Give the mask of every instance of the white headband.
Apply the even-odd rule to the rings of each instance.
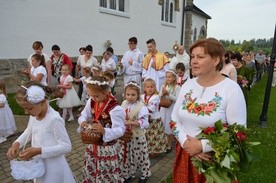
[[[169,72],[172,73],[176,76],[178,75],[172,70],[168,70],[165,72]]]
[[[124,88],[125,88],[130,85],[133,85],[137,87],[141,90],[141,88],[138,84],[133,82],[130,82],[126,84]]]
[[[155,83],[154,79],[150,78],[152,77],[148,77],[144,79],[143,83],[145,83],[147,80],[152,79]]]
[[[105,85],[109,85],[109,83],[105,81],[101,82],[96,80],[86,80],[85,82],[88,84],[94,84],[100,86]]]
[[[27,101],[31,103],[32,104],[37,104],[45,99],[45,91],[40,87],[36,85],[33,85],[28,88],[22,85],[20,86],[25,89],[26,89],[26,91]]]

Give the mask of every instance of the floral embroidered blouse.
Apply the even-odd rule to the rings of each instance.
[[[177,100],[172,113],[170,125],[174,134],[182,147],[187,138],[187,135],[194,137],[201,132],[201,128],[213,126],[215,122],[221,119],[224,122],[230,124],[238,123],[239,124],[246,125],[246,105],[243,93],[237,83],[228,78],[213,86],[209,87],[203,87],[197,83],[197,78],[194,78],[187,81],[181,89]],[[208,140],[203,140],[202,141],[203,152],[207,152],[212,151],[212,147],[208,144]]]

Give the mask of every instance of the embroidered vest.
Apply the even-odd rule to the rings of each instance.
[[[140,100],[137,105],[135,107],[130,113],[129,115],[129,119],[132,120],[138,119],[138,116],[139,112],[141,109],[143,105],[143,104]],[[140,128],[139,126],[132,126],[132,137],[139,137],[145,134],[145,130]],[[125,108],[127,100],[126,102],[126,100],[124,101],[123,102],[121,106],[124,108]]]
[[[110,111],[115,108],[115,107],[119,105],[115,98],[110,96],[109,100],[106,105],[103,111],[99,117],[98,120],[99,124],[100,122],[104,128],[110,128],[112,127],[112,123],[110,115]],[[91,107],[92,121],[95,117],[95,113],[94,109],[95,101],[91,100]],[[111,141],[106,143],[101,139],[101,143],[100,141],[99,145],[109,145],[114,144],[115,141],[116,143],[116,140]]]

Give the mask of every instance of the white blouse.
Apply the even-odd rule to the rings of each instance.
[[[171,124],[173,133],[176,137],[182,147],[187,138],[186,136],[196,137],[200,133],[202,128],[213,126],[216,121],[220,120],[224,123],[232,124],[237,123],[237,124],[246,125],[246,105],[243,93],[241,89],[237,83],[227,78],[215,85],[210,87],[203,87],[197,83],[197,78],[192,78],[194,79],[187,80],[181,89],[176,102],[171,116],[172,120]],[[208,152],[212,150],[207,140],[202,139],[201,142],[202,142],[203,152]]]

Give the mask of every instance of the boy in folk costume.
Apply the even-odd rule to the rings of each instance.
[[[125,182],[128,182],[134,175],[138,168],[141,168],[141,176],[138,183],[146,183],[147,179],[151,174],[150,169],[150,164],[146,138],[145,133],[145,128],[149,128],[148,117],[149,113],[147,108],[140,100],[140,93],[141,87],[135,82],[129,82],[125,87],[125,96],[126,100],[122,102],[122,106],[125,110],[126,114],[126,118],[125,122],[126,126],[126,129],[131,131],[132,133],[131,139],[128,141],[119,140],[120,144],[120,160],[122,177],[125,179]]]
[[[164,82],[165,78],[165,74],[166,72],[169,68],[168,60],[166,56],[162,53],[158,52],[156,48],[156,44],[154,39],[149,39],[147,42],[148,52],[149,52],[145,57],[142,64],[143,69],[142,73],[142,77],[143,79],[151,77],[155,82],[156,84],[156,88],[158,92],[161,90],[161,87]]]

